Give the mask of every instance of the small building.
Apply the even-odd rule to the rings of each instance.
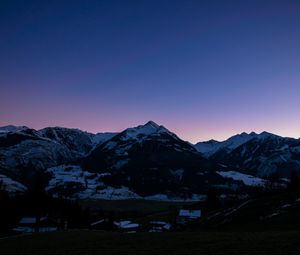
[[[163,232],[170,231],[170,230],[172,226],[171,224],[163,221],[151,221],[150,223],[151,227],[149,231],[150,232]]]
[[[114,224],[116,226],[117,226],[120,231],[128,233],[133,233],[137,232],[139,228],[139,224],[138,223],[134,223],[129,220],[123,220],[119,221],[115,221]]]
[[[201,210],[197,209],[199,210],[180,209],[177,219],[177,224],[185,224],[199,220],[201,216]]]
[[[24,233],[44,232],[50,232],[57,231],[58,227],[57,228],[58,224],[54,220],[47,217],[23,217],[19,222],[18,226],[17,226],[12,230],[14,231]]]

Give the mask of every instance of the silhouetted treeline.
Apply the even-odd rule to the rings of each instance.
[[[35,190],[31,189],[24,194],[18,194],[14,196],[10,196],[6,191],[0,191],[0,202],[1,206],[0,215],[0,235],[11,233],[12,228],[18,225],[19,220],[23,217],[34,217],[38,218],[43,216],[47,216],[55,220],[60,229],[71,228],[88,228],[90,221],[90,209],[83,209],[78,202],[79,201],[54,198],[47,194],[44,190],[38,188]]]

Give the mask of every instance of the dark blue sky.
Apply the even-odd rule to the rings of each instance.
[[[287,136],[300,137],[300,72],[300,1],[226,1],[152,0],[62,1],[25,1],[1,0],[0,5],[0,125],[13,124],[30,126],[36,128],[59,125],[93,131],[116,131],[145,122],[151,119],[175,131],[183,138],[194,142],[211,138],[222,139],[242,131],[261,131],[266,130]]]

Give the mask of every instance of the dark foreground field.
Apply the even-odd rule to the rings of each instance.
[[[213,232],[183,233],[142,233],[134,234],[106,233],[95,231],[71,231],[46,234],[37,234],[30,236],[24,236],[9,238],[4,240],[0,240],[0,254],[5,255],[9,254],[14,255],[20,254],[31,255],[41,254],[46,255],[53,255],[58,254],[63,255],[76,254],[80,255],[91,254],[177,254],[220,254],[224,255],[245,254],[268,254],[272,255],[281,254],[300,254],[300,231],[282,232],[221,232],[217,233]]]

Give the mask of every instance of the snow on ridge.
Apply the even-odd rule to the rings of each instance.
[[[107,140],[104,144],[104,150],[115,150],[116,154],[120,156],[126,156],[126,152],[134,145],[143,143],[145,141],[150,140],[155,138],[156,142],[157,141],[168,143],[169,139],[160,135],[167,134],[177,140],[180,140],[177,136],[162,126],[160,126],[152,121],[150,121],[144,125],[140,125],[136,127],[126,129],[122,132],[118,134],[116,139],[112,138],[111,140]]]
[[[25,126],[20,126],[9,125],[5,126],[1,126],[0,129],[1,132],[19,132],[24,130],[29,129],[29,128]]]
[[[270,138],[277,138],[281,137],[264,131],[258,134],[254,132],[248,133],[244,132],[233,136],[224,141],[220,142],[213,140],[208,141],[204,142],[200,142],[194,145],[195,148],[206,156],[208,157],[212,155],[218,151],[222,149],[225,149],[231,151],[248,142],[253,139],[264,140]]]
[[[205,201],[207,198],[207,196],[202,194],[193,194],[191,198],[172,197],[167,196],[169,195],[163,194],[157,194],[153,195],[144,197],[145,200],[154,201],[161,201],[178,202],[188,202],[201,201]]]
[[[248,133],[243,133],[238,135],[237,135],[230,138],[224,142],[224,146],[232,150],[249,141],[258,135],[255,133],[246,134]]]
[[[246,174],[241,173],[236,171],[216,171],[218,172],[216,173],[225,178],[229,178],[237,181],[241,181],[247,186],[263,186],[266,184],[266,180],[265,180],[261,178]]]
[[[0,187],[3,189],[7,191],[13,193],[20,192],[24,192],[28,189],[24,185],[6,176],[1,174],[0,177],[0,182],[2,183],[3,187]]]
[[[121,138],[122,141],[131,140],[139,140],[137,139],[141,136],[147,136],[159,134],[166,133],[177,139],[178,139],[176,135],[171,132],[163,126],[161,126],[152,121],[150,121],[145,124],[146,125],[140,125],[136,127],[126,129],[123,131],[124,133]]]
[[[95,147],[104,143],[112,138],[119,133],[108,132],[104,132],[106,133],[99,133],[95,134],[92,138],[92,143],[93,147]]]
[[[200,152],[206,156],[210,156],[216,152],[220,147],[220,142],[200,142],[193,146],[197,149],[196,150]]]
[[[226,140],[222,142],[211,140],[207,142],[201,142],[196,144],[195,147],[198,151],[209,157],[210,156],[217,152],[218,150],[223,149],[233,150],[257,136],[257,134],[253,132],[254,133],[246,134],[248,133],[243,133],[233,136]]]
[[[153,125],[152,123],[148,123],[145,125],[141,125],[133,128],[129,128],[124,131],[125,133],[125,135],[121,137],[123,141],[131,139],[137,139],[139,135],[143,135],[145,136],[150,135],[157,132],[159,128],[159,126],[157,125]]]

